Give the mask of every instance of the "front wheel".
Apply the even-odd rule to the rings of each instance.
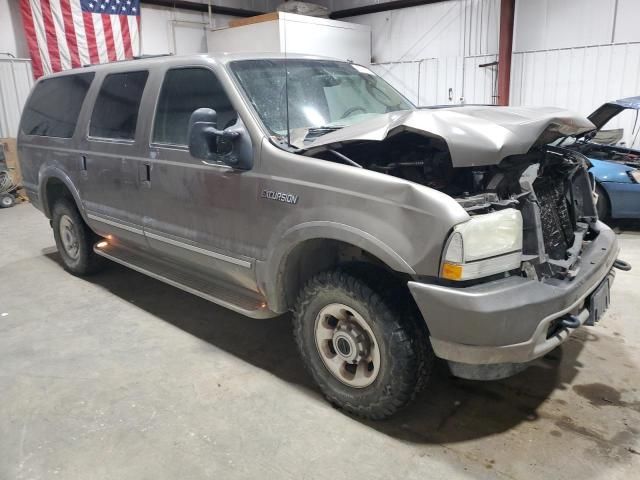
[[[93,250],[93,245],[98,239],[97,235],[90,230],[83,220],[75,206],[68,199],[63,199],[56,202],[53,209],[52,224],[56,246],[62,258],[65,269],[76,275],[86,275],[96,272],[104,264],[104,259],[96,254]]]
[[[430,365],[426,366],[425,361],[433,362],[433,356],[423,355],[429,339],[420,335],[413,322],[401,313],[402,309],[395,306],[392,300],[385,298],[362,279],[342,271],[328,271],[313,277],[302,291],[294,313],[294,333],[297,345],[305,365],[324,394],[331,403],[353,414],[370,419],[383,419],[392,415],[412,399],[430,371]]]

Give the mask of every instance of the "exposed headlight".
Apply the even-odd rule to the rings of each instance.
[[[451,280],[466,280],[484,277],[518,268],[521,264],[523,227],[521,213],[514,209],[506,209],[487,214],[474,216],[468,221],[455,227],[446,244],[441,269],[441,277]]]
[[[640,170],[631,170],[627,172],[627,173],[632,180],[636,183],[640,183]]]

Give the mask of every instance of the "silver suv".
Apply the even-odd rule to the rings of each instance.
[[[407,403],[427,381],[436,357],[446,360],[455,376],[491,380],[514,374],[567,339],[578,326],[597,323],[607,306],[613,266],[628,267],[619,260],[615,234],[597,218],[586,157],[549,144],[594,129],[589,120],[560,109],[475,106],[418,109],[366,67],[328,59],[298,56],[222,55],[151,58],[84,68],[46,77],[37,82],[23,112],[19,136],[19,156],[29,198],[51,221],[58,250],[68,271],[81,276],[96,271],[107,258],[250,317],[268,318],[293,310],[293,330],[302,360],[328,399],[351,413],[373,419],[385,418]]]

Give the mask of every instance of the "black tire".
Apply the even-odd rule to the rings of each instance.
[[[52,225],[55,240],[58,251],[63,261],[64,268],[75,275],[82,276],[91,274],[99,271],[104,264],[104,259],[98,255],[93,251],[93,246],[100,238],[92,231],[91,231],[82,218],[75,205],[70,200],[62,199],[56,202],[53,208]],[[74,258],[66,250],[61,237],[60,228],[60,223],[63,217],[70,219],[71,223],[70,227],[73,231],[77,239],[77,254]]]
[[[0,208],[9,208],[15,205],[15,197],[11,194],[7,193],[7,194],[0,195]]]
[[[413,399],[430,374],[434,359],[427,336],[418,332],[415,321],[407,316],[395,302],[356,274],[340,270],[319,273],[309,281],[299,296],[293,317],[294,335],[301,356],[306,367],[328,400],[334,405],[350,413],[367,419],[380,420],[391,416]],[[343,383],[325,366],[318,349],[315,338],[316,319],[323,308],[334,303],[346,305],[361,315],[374,333],[380,356],[380,367],[373,383],[360,389]]]
[[[598,184],[596,184],[595,190],[598,196],[598,200],[596,204],[597,213],[600,220],[603,221],[609,220],[611,211],[609,199],[607,194],[602,187]]]

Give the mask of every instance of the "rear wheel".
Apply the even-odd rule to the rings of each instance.
[[[62,258],[65,269],[77,275],[84,275],[96,272],[104,264],[104,259],[93,252],[93,245],[99,238],[85,223],[75,206],[67,199],[57,200],[53,208],[52,225],[57,248]]]
[[[372,288],[366,281],[352,274],[337,270],[322,273],[312,278],[301,293],[294,314],[294,333],[297,345],[305,365],[324,394],[331,403],[353,414],[371,419],[381,419],[391,416],[413,398],[431,368],[425,368],[425,360],[433,361],[433,356],[423,355],[428,343],[426,336],[418,335],[414,325],[391,300]]]
[[[603,221],[608,220],[610,216],[610,205],[608,197],[606,193],[602,187],[597,183],[595,190],[598,196],[596,207],[599,219]]]

